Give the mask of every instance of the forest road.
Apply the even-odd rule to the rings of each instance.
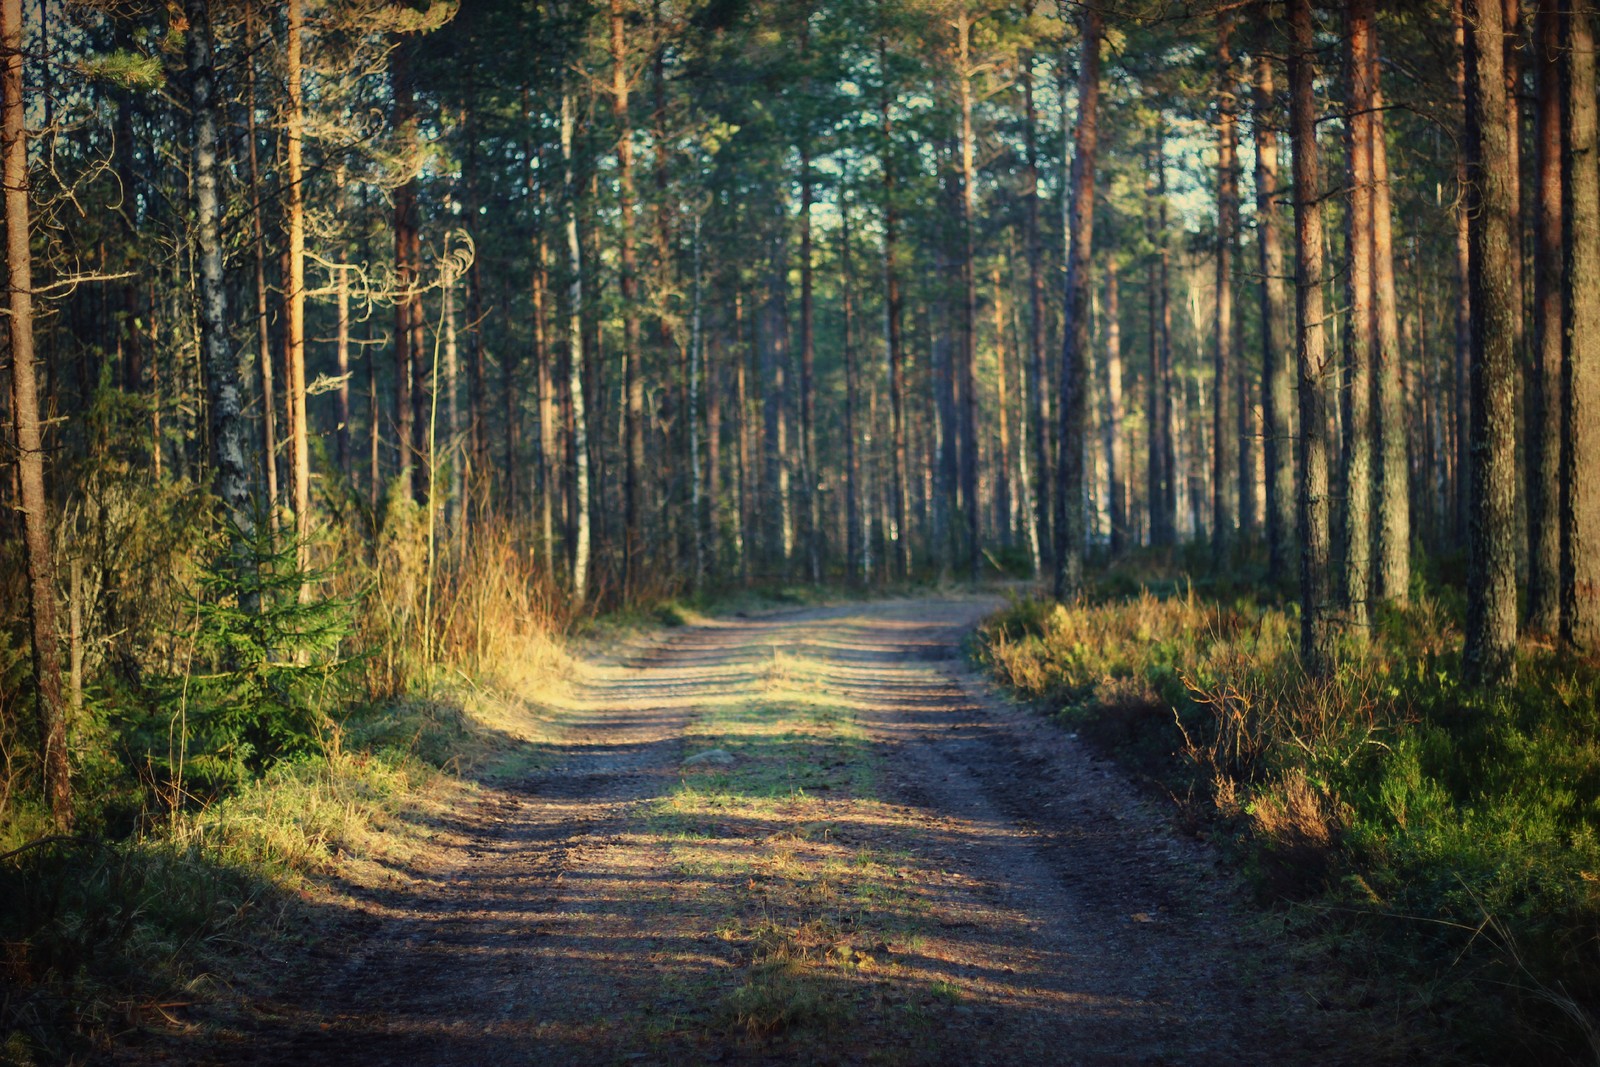
[[[1174,836],[1169,819],[1102,757],[1036,713],[1003,700],[966,664],[960,645],[995,600],[951,595],[791,610],[691,624],[654,639],[648,648],[589,671],[551,766],[510,787],[494,787],[410,887],[379,902],[353,956],[313,963],[226,1053],[228,1062],[440,1065],[700,1063],[1203,1064],[1340,1062],[1349,1056],[1337,1019],[1317,1010],[1308,988],[1201,844]]]

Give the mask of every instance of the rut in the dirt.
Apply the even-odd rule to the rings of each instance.
[[[1328,1062],[1339,1058],[1283,969],[1262,963],[1270,947],[1250,940],[1204,850],[1177,839],[1125,783],[1060,729],[991,697],[960,660],[959,643],[991,603],[977,599],[916,599],[730,619],[683,628],[630,661],[594,669],[564,734],[559,765],[512,788],[491,789],[481,809],[461,816],[466,839],[411,889],[372,902],[369,934],[353,956],[315,969],[261,1013],[259,1025],[225,1058],[277,1062],[454,1064],[659,1062],[1122,1063]]]

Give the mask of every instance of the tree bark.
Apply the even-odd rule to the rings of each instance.
[[[977,432],[978,409],[976,359],[977,294],[973,227],[975,182],[970,51],[973,19],[963,6],[956,14],[957,56],[957,77],[960,111],[960,182],[959,221],[961,237],[961,275],[963,291],[960,362],[958,373],[961,479],[967,531],[967,566],[970,578],[976,580],[981,574],[982,555]]]
[[[186,14],[190,28],[186,38],[194,123],[193,170],[196,225],[197,280],[200,340],[207,380],[213,486],[234,528],[235,553],[244,566],[242,547],[253,527],[247,447],[248,430],[244,419],[240,368],[229,337],[227,297],[220,229],[221,207],[218,189],[218,111],[209,0],[186,0]]]
[[[880,99],[880,115],[882,135],[883,227],[883,261],[885,305],[886,357],[888,362],[891,408],[891,431],[894,475],[892,487],[895,565],[899,577],[910,578],[912,562],[908,524],[909,486],[905,368],[901,334],[901,293],[897,257],[896,181],[886,36],[880,35],[878,44],[879,66],[884,82]]]
[[[1279,140],[1272,59],[1263,52],[1255,57],[1253,95],[1255,127],[1257,216],[1261,311],[1263,431],[1266,474],[1265,522],[1269,562],[1269,582],[1276,585],[1288,580],[1291,544],[1295,520],[1293,435],[1291,409],[1294,402],[1290,341],[1287,336],[1285,280],[1287,276],[1280,231],[1281,215],[1281,188],[1279,172]]]
[[[579,207],[574,145],[575,103],[568,90],[561,98],[560,132],[564,174],[565,225],[569,275],[567,319],[568,385],[570,398],[569,435],[572,451],[575,532],[572,545],[572,571],[571,586],[574,599],[580,603],[587,598],[590,549],[589,453],[583,375],[583,270],[578,228]]]
[[[417,447],[412,393],[418,354],[412,347],[414,334],[411,326],[414,304],[411,294],[416,287],[416,264],[411,257],[411,235],[417,227],[416,174],[412,171],[394,192],[394,228],[397,294],[394,311],[395,420],[398,460],[398,485],[415,499],[420,499],[422,480],[415,467],[420,451]],[[418,132],[407,45],[401,43],[393,53],[391,71],[393,98],[393,122],[403,144],[413,153],[417,151]],[[410,170],[410,161],[403,164]]]
[[[1230,402],[1234,389],[1235,364],[1232,280],[1238,230],[1237,141],[1235,78],[1231,47],[1232,15],[1224,13],[1220,27],[1218,93],[1219,105],[1217,223],[1217,246],[1215,256],[1216,306],[1214,361],[1211,558],[1213,569],[1220,573],[1227,568],[1239,513],[1234,502],[1244,494],[1243,481],[1234,487],[1236,454],[1242,443],[1237,439]]]
[[[840,279],[843,326],[842,352],[845,369],[845,461],[847,580],[853,585],[867,578],[864,553],[865,539],[861,523],[861,458],[858,447],[861,374],[854,341],[853,266],[851,251],[851,217],[845,180],[841,178],[840,205]],[[869,423],[865,444],[870,450],[871,432]]]
[[[1372,388],[1373,311],[1372,234],[1374,212],[1372,194],[1371,126],[1374,98],[1366,58],[1372,43],[1374,0],[1350,0],[1346,8],[1345,68],[1347,89],[1346,148],[1349,187],[1346,248],[1348,321],[1344,334],[1344,364],[1341,392],[1343,444],[1338,488],[1343,502],[1338,566],[1341,600],[1349,622],[1356,627],[1366,626],[1371,593],[1372,503]]]
[[[310,470],[306,396],[304,285],[305,238],[303,168],[304,113],[302,75],[302,40],[304,17],[302,0],[288,0],[286,74],[288,86],[286,149],[288,267],[285,298],[286,308],[287,397],[290,416],[290,453],[291,499],[296,521],[296,557],[302,573],[310,567]],[[299,589],[302,604],[310,598],[310,582],[304,579]]]
[[[1521,299],[1514,289],[1512,218],[1516,211],[1508,170],[1502,10],[1500,0],[1465,0],[1467,82],[1469,90],[1466,128],[1473,344],[1471,373],[1470,492],[1467,607],[1464,657],[1470,678],[1482,684],[1494,684],[1514,678],[1517,625],[1515,558],[1515,442],[1516,366],[1514,304]]]
[[[1127,464],[1123,436],[1124,419],[1123,380],[1120,321],[1120,289],[1118,265],[1114,256],[1107,261],[1104,302],[1106,369],[1105,442],[1108,488],[1108,505],[1110,548],[1113,555],[1119,555],[1126,549],[1128,528],[1127,494],[1125,485]]]
[[[1039,217],[1039,177],[1037,131],[1037,108],[1034,96],[1032,51],[1024,51],[1019,58],[1020,77],[1023,87],[1025,163],[1023,187],[1026,253],[1028,266],[1029,329],[1028,334],[1028,387],[1030,395],[1029,427],[1034,459],[1034,521],[1040,544],[1039,570],[1053,565],[1050,555],[1053,545],[1049,534],[1051,518],[1049,443],[1051,422],[1046,380],[1044,291],[1042,261],[1042,246]],[[1025,9],[1031,18],[1033,2],[1029,0]]]
[[[1561,26],[1562,10],[1558,0],[1539,0],[1535,21],[1536,118],[1534,357],[1529,383],[1528,470],[1529,550],[1528,629],[1540,635],[1556,635],[1560,625],[1560,511],[1562,382],[1566,361],[1562,155],[1563,151]]]
[[[637,295],[637,267],[634,243],[634,199],[633,154],[624,27],[624,0],[610,0],[610,52],[612,64],[612,111],[616,123],[619,209],[619,284],[624,326],[625,406],[626,450],[624,497],[624,595],[631,595],[638,579],[642,549],[643,471],[645,462],[644,407],[644,380]]]
[[[45,460],[33,326],[30,199],[24,93],[22,0],[0,0],[0,151],[0,183],[3,187],[7,267],[8,328],[11,360],[11,391],[28,596],[28,611],[36,710],[39,726],[45,799],[58,830],[65,832],[74,822],[66,724],[57,636],[55,577],[49,501],[45,483]]]
[[[262,458],[270,529],[276,534],[278,495],[276,397],[270,339],[266,275],[266,254],[255,115],[257,104],[255,86],[255,57],[251,55],[245,59],[245,98],[247,157],[250,191],[253,260],[256,304],[256,331],[258,370],[261,378],[262,404]],[[247,51],[255,48],[253,17],[254,5],[245,5],[245,35]]]
[[[1324,334],[1322,183],[1316,131],[1317,115],[1314,93],[1315,24],[1310,0],[1290,0],[1291,46],[1289,66],[1296,244],[1296,345],[1299,382],[1300,446],[1301,470],[1296,494],[1300,550],[1301,658],[1308,672],[1322,676],[1331,670],[1334,652],[1334,634],[1330,613],[1327,423],[1327,381],[1330,371]]]
[[[1098,110],[1102,16],[1099,4],[1090,2],[1083,7],[1079,69],[1079,111],[1070,181],[1070,207],[1071,235],[1065,281],[1063,347],[1060,371],[1059,465],[1056,478],[1054,595],[1059,601],[1079,595],[1083,582],[1084,528],[1083,498],[1088,355],[1091,342],[1089,314],[1092,278],[1095,160],[1098,137]]]
[[[1377,35],[1374,26],[1365,56],[1359,57],[1367,69],[1366,82],[1372,97],[1368,126],[1372,188],[1373,371],[1376,467],[1374,502],[1376,508],[1375,595],[1382,602],[1401,605],[1409,601],[1411,527],[1407,417],[1394,263],[1391,194]]]
[[[1468,209],[1469,165],[1465,139],[1459,142],[1457,161],[1456,259],[1457,275],[1455,314],[1455,360],[1453,386],[1454,466],[1452,483],[1455,520],[1454,544],[1464,546],[1467,538],[1469,506],[1469,472],[1471,465],[1469,444],[1471,363],[1473,348],[1470,284],[1470,245]],[[1455,84],[1465,123],[1465,110],[1469,107],[1466,74],[1466,33],[1463,0],[1452,0],[1452,19],[1456,49]]]
[[[1600,289],[1594,282],[1600,275],[1600,138],[1597,128],[1594,16],[1592,7],[1585,3],[1567,16],[1566,177],[1571,212],[1567,224],[1567,328],[1569,348],[1563,384],[1562,507],[1563,538],[1562,551],[1561,634],[1565,641],[1588,652],[1600,648],[1600,486],[1594,474],[1600,467]]]

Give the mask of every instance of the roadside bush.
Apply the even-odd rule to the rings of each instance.
[[[1137,596],[1064,606],[1037,599],[1015,599],[982,626],[978,654],[1003,684],[1053,710],[1174,797],[1203,797],[1207,810],[1184,809],[1179,820],[1233,849],[1265,899],[1308,903],[1323,932],[1378,940],[1410,962],[1416,981],[1444,989],[1457,1025],[1514,1058],[1551,1054],[1538,1034],[1559,1033],[1567,1056],[1584,1054],[1600,1001],[1600,668],[1533,647],[1523,652],[1516,685],[1496,692],[1473,691],[1460,683],[1459,636],[1451,613],[1429,598],[1378,618],[1369,641],[1347,643],[1332,678],[1308,679],[1297,662],[1295,614],[1271,606],[1201,599],[1191,590],[1173,597]]]

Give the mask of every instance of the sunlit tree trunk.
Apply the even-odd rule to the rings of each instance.
[[[576,115],[574,101],[569,90],[563,93],[561,101],[560,130],[564,175],[565,226],[569,274],[566,341],[568,356],[568,387],[570,399],[569,434],[572,449],[574,514],[571,585],[574,597],[581,602],[587,597],[590,550],[590,503],[588,438],[583,376],[583,264],[578,229],[579,206],[573,138]]]
[[[1408,427],[1412,421],[1407,414],[1394,265],[1392,203],[1377,36],[1374,28],[1365,56],[1359,57],[1367,69],[1366,82],[1371,91],[1372,105],[1369,121],[1370,161],[1372,177],[1373,399],[1376,433],[1376,480],[1373,503],[1376,509],[1376,543],[1374,548],[1375,594],[1380,601],[1404,605],[1409,599],[1411,526],[1408,442]]]
[[[1105,450],[1108,480],[1108,506],[1111,553],[1120,554],[1126,549],[1128,526],[1127,495],[1125,485],[1127,463],[1123,435],[1124,420],[1123,379],[1120,320],[1120,289],[1118,265],[1114,257],[1107,260],[1104,303],[1106,368],[1105,433]]]
[[[847,579],[852,584],[866,580],[865,545],[861,504],[862,465],[858,438],[863,428],[859,416],[861,387],[859,359],[855,349],[854,326],[854,280],[851,244],[851,220],[847,186],[841,179],[839,255],[841,276],[840,294],[843,325],[842,353],[845,370],[845,462]],[[865,444],[870,451],[871,435],[869,422]]]
[[[305,288],[304,277],[305,241],[303,152],[304,120],[302,73],[302,40],[304,21],[302,0],[288,0],[286,73],[288,90],[286,152],[288,259],[285,300],[286,306],[287,397],[290,419],[290,452],[291,498],[296,523],[297,559],[303,572],[310,565],[310,481],[309,432],[307,422],[305,348]],[[310,582],[302,582],[299,596],[303,602],[310,598]]]
[[[1296,243],[1296,323],[1300,426],[1300,479],[1297,491],[1297,518],[1300,548],[1301,656],[1307,670],[1320,675],[1330,671],[1334,652],[1334,632],[1330,617],[1328,463],[1325,429],[1327,421],[1327,381],[1330,371],[1324,332],[1322,182],[1316,133],[1317,115],[1315,100],[1315,24],[1310,0],[1290,0],[1291,46],[1289,65]]]
[[[1070,211],[1071,235],[1065,282],[1064,331],[1060,372],[1059,465],[1056,477],[1054,594],[1058,600],[1078,595],[1083,585],[1084,515],[1083,499],[1088,355],[1091,342],[1089,312],[1092,272],[1095,165],[1098,131],[1102,13],[1097,3],[1087,3],[1082,10],[1079,74],[1079,109],[1070,181]]]
[[[218,188],[218,105],[212,47],[209,0],[186,0],[185,8],[190,27],[186,40],[194,125],[193,156],[193,193],[195,202],[198,306],[201,350],[206,370],[213,484],[237,532],[240,547],[252,529],[254,518],[250,504],[250,482],[240,369],[229,335],[227,296],[220,229],[221,209]],[[243,566],[245,553],[236,548]]]
[[[246,157],[249,177],[255,297],[257,358],[262,391],[262,461],[271,529],[276,533],[278,496],[276,396],[270,340],[266,274],[266,253],[255,114],[256,110],[255,67],[254,56],[245,59]],[[244,30],[247,48],[255,49],[253,16],[254,5],[246,5]]]
[[[1529,550],[1528,628],[1536,634],[1555,635],[1560,631],[1560,506],[1562,381],[1566,362],[1562,157],[1563,143],[1561,55],[1561,6],[1558,0],[1539,0],[1535,21],[1536,130],[1535,145],[1535,291],[1533,315],[1534,355],[1529,382],[1528,470]]]
[[[1374,98],[1366,59],[1373,31],[1373,0],[1349,0],[1345,14],[1345,72],[1349,115],[1345,122],[1349,196],[1346,217],[1347,294],[1348,319],[1344,333],[1341,405],[1343,440],[1338,488],[1343,502],[1338,565],[1341,601],[1351,623],[1359,627],[1366,625],[1371,582],[1372,514],[1372,306],[1373,292],[1372,251],[1373,203],[1372,196],[1371,129]]]
[[[1023,87],[1025,165],[1023,186],[1026,253],[1028,265],[1028,352],[1029,430],[1033,451],[1033,493],[1034,523],[1040,547],[1036,570],[1052,565],[1049,554],[1053,547],[1049,534],[1051,517],[1049,445],[1051,423],[1046,382],[1044,291],[1039,206],[1039,177],[1037,131],[1037,107],[1034,96],[1033,52],[1024,50],[1019,59],[1019,76]],[[1033,6],[1030,0],[1026,9],[1031,18]]]
[[[891,491],[893,509],[895,570],[901,578],[911,575],[911,550],[908,524],[909,514],[909,484],[905,366],[901,334],[901,298],[897,243],[895,161],[886,37],[880,35],[878,45],[879,67],[884,81],[880,101],[883,201],[883,259],[886,353],[889,375],[891,410],[891,440],[893,475]]]
[[[624,564],[624,593],[631,593],[639,576],[640,557],[643,549],[643,470],[645,462],[645,441],[644,380],[637,295],[637,267],[634,243],[634,199],[632,128],[630,123],[624,0],[610,0],[609,12],[612,108],[615,124],[619,209],[619,296],[622,303],[625,389]]]
[[[1517,628],[1515,557],[1515,320],[1513,304],[1520,300],[1510,262],[1514,255],[1512,218],[1516,211],[1509,179],[1502,18],[1501,0],[1465,0],[1468,106],[1466,127],[1473,343],[1471,375],[1469,551],[1464,659],[1470,676],[1480,683],[1495,683],[1514,677]]]
[[[56,617],[56,594],[49,500],[44,479],[45,457],[33,330],[30,195],[24,92],[22,0],[0,0],[0,183],[3,187],[7,268],[6,285],[11,372],[11,392],[28,597],[28,612],[35,700],[39,729],[45,798],[58,830],[69,830],[74,820]]]
[[[1254,58],[1255,163],[1261,314],[1263,431],[1266,474],[1265,524],[1269,558],[1269,581],[1276,585],[1288,579],[1294,516],[1294,458],[1291,408],[1294,402],[1290,341],[1287,335],[1286,269],[1281,236],[1281,186],[1279,172],[1279,133],[1272,58],[1263,52]]]
[[[1594,473],[1600,469],[1600,285],[1600,170],[1600,133],[1597,128],[1594,16],[1592,7],[1585,4],[1567,15],[1566,176],[1571,212],[1566,224],[1567,333],[1570,339],[1563,388],[1562,451],[1562,560],[1561,633],[1564,640],[1584,650],[1600,649],[1600,481]]]
[[[1224,13],[1219,33],[1219,62],[1218,93],[1220,117],[1218,139],[1217,247],[1215,252],[1216,304],[1213,369],[1215,382],[1212,400],[1212,523],[1211,552],[1213,568],[1221,573],[1227,566],[1238,513],[1234,502],[1244,494],[1244,485],[1233,486],[1237,452],[1242,443],[1236,436],[1231,404],[1234,391],[1235,362],[1232,281],[1238,230],[1237,129],[1235,74],[1231,48],[1232,16]]]
[[[980,576],[982,557],[977,426],[978,408],[976,358],[977,292],[973,227],[975,174],[972,112],[971,59],[970,54],[973,19],[963,6],[956,13],[957,59],[957,81],[960,109],[960,188],[961,274],[963,289],[960,364],[958,370],[961,477],[967,532],[967,565],[970,577],[975,580]]]

